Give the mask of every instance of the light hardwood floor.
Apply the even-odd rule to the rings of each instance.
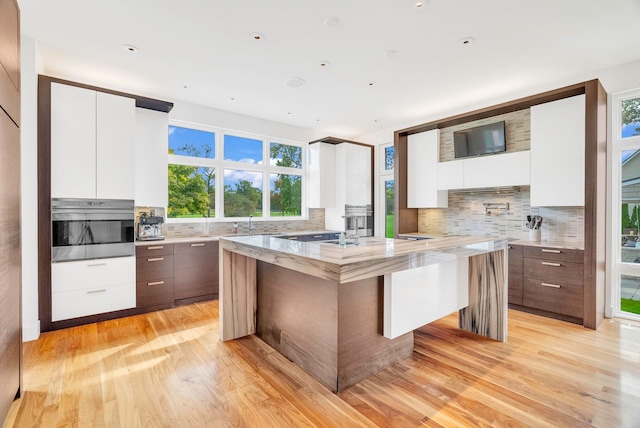
[[[224,343],[219,341],[217,300],[153,313],[42,334],[38,340],[24,345],[24,395],[12,407],[4,427],[263,427],[313,426],[334,427],[415,427],[501,426],[562,427],[640,427],[640,325],[607,319],[598,331],[515,311],[509,311],[509,341],[500,343],[458,330],[455,314],[417,330],[414,355],[337,395],[335,395],[254,336]]]

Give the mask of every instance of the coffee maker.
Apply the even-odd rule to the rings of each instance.
[[[164,221],[164,218],[160,216],[150,215],[144,211],[138,218],[137,235],[137,240],[144,241],[162,240],[165,238],[162,234],[162,225]]]

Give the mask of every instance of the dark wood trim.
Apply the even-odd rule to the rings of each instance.
[[[173,107],[173,103],[165,101],[144,97],[128,93],[121,92],[80,83],[57,78],[41,75],[37,76],[43,79],[42,82],[54,83],[58,83],[67,85],[96,91],[115,95],[128,98],[132,98],[136,100],[136,107],[148,109],[167,113],[170,112]]]
[[[597,329],[604,317],[606,270],[606,189],[607,93],[597,79],[572,85],[535,95],[414,126],[396,131],[394,137],[395,157],[395,234],[417,232],[417,209],[407,209],[406,187],[407,183],[407,136],[413,134],[430,130],[443,128],[528,108],[532,106],[578,95],[585,94],[586,101],[585,156],[585,205],[584,298],[584,320],[580,320],[586,328]]]
[[[583,325],[583,319],[574,317],[571,316],[543,310],[510,303],[508,305],[509,309],[511,309],[529,313],[559,320],[572,323],[574,324]]]
[[[601,323],[604,317],[606,273],[606,185],[607,163],[606,159],[607,151],[607,94],[599,81],[595,80],[586,83],[585,175],[585,218],[584,233],[585,237],[584,276],[584,326],[595,330]]]
[[[309,144],[319,143],[323,142],[324,143],[336,145],[336,144],[347,143],[353,144],[370,147],[374,147],[369,144],[354,141],[335,137],[329,137],[331,136],[327,137],[316,140],[309,142]]]
[[[40,327],[42,333],[51,330],[52,309],[51,304],[51,188],[50,184],[51,170],[51,82],[49,77],[39,75],[38,80],[38,161],[38,260],[38,296]]]
[[[211,300],[215,300],[218,299],[219,293],[211,293],[213,294],[209,294],[193,297],[175,300],[174,303],[175,306],[179,306]]]

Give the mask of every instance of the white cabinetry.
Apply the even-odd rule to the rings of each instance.
[[[585,189],[585,95],[576,96],[531,107],[531,197],[530,202],[531,206],[583,206]]]
[[[57,83],[51,84],[51,197],[134,199],[134,166],[135,100],[133,99]]]
[[[463,160],[454,160],[456,161],[443,162],[439,162],[437,166],[438,181],[437,190],[461,189],[464,185],[464,164]]]
[[[438,189],[443,190],[467,189],[508,186],[524,186],[530,184],[530,151],[520,151],[496,155],[487,155],[481,157],[438,163]]]
[[[52,264],[52,321],[57,321],[136,307],[136,260],[134,256],[128,257],[77,261]]]
[[[320,142],[309,145],[309,160],[308,181],[309,191],[308,204],[309,208],[332,208],[336,206],[336,145],[327,143]]]
[[[439,186],[438,179],[439,151],[439,130],[436,129],[407,136],[407,204],[408,208],[446,208],[448,205],[448,192],[445,190],[438,190]]]
[[[463,160],[463,188],[465,189],[487,187],[494,187],[494,156],[492,155],[485,156]]]
[[[367,205],[372,204],[371,196],[372,182],[371,169],[372,171],[371,147],[348,143],[343,143],[336,146],[337,165],[342,165],[344,173],[344,182],[336,184],[344,188],[344,204],[355,205]]]
[[[146,207],[166,207],[168,203],[168,114],[163,112],[140,108],[135,108],[135,119],[136,128],[135,139],[135,205]]]
[[[494,161],[494,186],[513,186],[530,185],[530,151],[519,151],[515,152],[492,156]]]

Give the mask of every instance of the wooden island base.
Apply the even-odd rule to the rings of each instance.
[[[339,392],[386,367],[411,355],[414,347],[413,333],[409,332],[394,339],[383,338],[383,277],[373,277],[340,285],[338,282],[319,278],[264,262],[257,261],[257,311],[256,334],[272,347],[319,380],[334,392]]]

